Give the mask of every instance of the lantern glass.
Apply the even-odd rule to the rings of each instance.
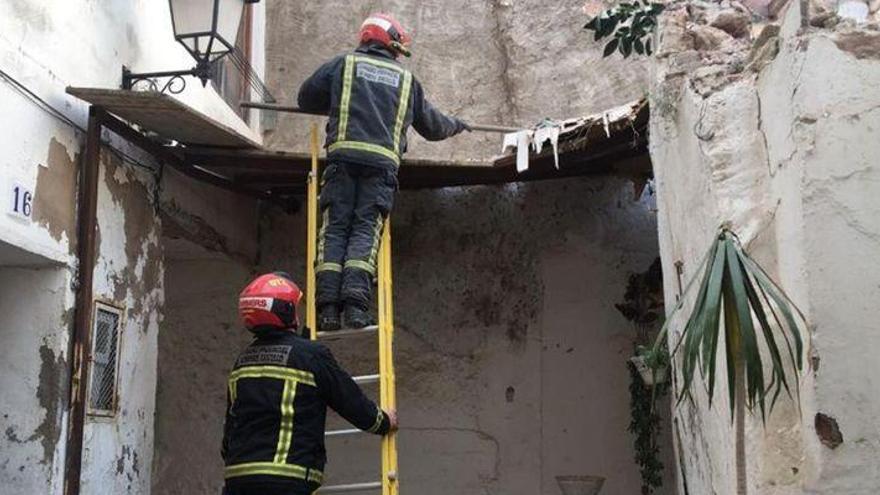
[[[244,5],[244,0],[169,0],[175,37],[190,53],[198,62],[211,62],[233,50]]]

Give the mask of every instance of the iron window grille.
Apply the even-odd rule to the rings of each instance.
[[[114,416],[117,408],[118,395],[117,384],[120,329],[123,318],[123,309],[96,300],[92,331],[92,349],[90,362],[89,407],[89,414],[96,416]]]

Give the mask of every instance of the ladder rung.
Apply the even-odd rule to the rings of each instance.
[[[380,374],[375,374],[371,375],[366,375],[356,376],[352,378],[356,383],[361,384],[370,383],[374,383],[378,382],[380,378]]]
[[[363,491],[377,489],[382,489],[382,482],[367,482],[365,483],[359,483],[335,485],[326,486],[319,489],[317,493],[337,493],[348,492]]]
[[[319,339],[332,340],[340,339],[345,337],[363,335],[375,333],[378,329],[377,325],[370,326],[359,329],[350,329],[325,332],[317,332],[317,336]]]
[[[325,434],[326,437],[352,435],[365,433],[361,430],[357,429],[342,429],[340,430],[335,430],[327,431]]]

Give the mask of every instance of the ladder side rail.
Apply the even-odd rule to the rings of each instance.
[[[396,409],[395,376],[393,362],[393,309],[391,259],[391,221],[387,219],[383,228],[379,260],[379,344],[380,366],[380,393],[381,407],[386,410]],[[382,489],[383,495],[399,495],[396,432],[383,436],[382,443]]]
[[[316,291],[316,278],[315,267],[317,243],[318,191],[318,170],[319,140],[318,127],[317,123],[312,123],[310,133],[311,167],[307,185],[307,216],[307,239],[306,272],[307,276],[306,311],[306,325],[309,329],[311,341],[317,339]]]

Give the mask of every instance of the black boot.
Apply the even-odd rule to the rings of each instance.
[[[341,325],[339,308],[334,304],[323,305],[319,310],[318,319],[318,331],[335,331],[340,329]]]
[[[345,316],[345,324],[347,328],[358,329],[373,325],[376,323],[368,311],[356,306],[349,304],[345,306],[344,318]]]

